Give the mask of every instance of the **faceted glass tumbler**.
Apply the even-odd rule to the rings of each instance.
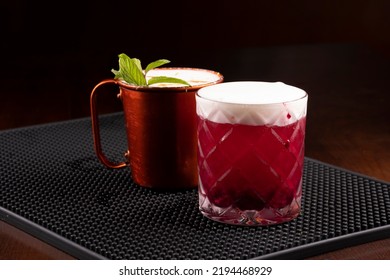
[[[290,221],[299,215],[301,206],[302,186],[302,177],[304,158],[304,146],[306,115],[307,94],[303,92],[300,98],[284,102],[261,104],[247,104],[226,102],[209,99],[205,96],[196,95],[197,107],[198,127],[197,131],[198,141],[199,201],[200,212],[208,218],[224,223],[244,225],[270,225]],[[225,87],[220,87],[215,89],[223,91]],[[234,86],[240,89],[238,81]],[[279,82],[278,86],[288,86]],[[254,82],[254,88],[259,82]]]

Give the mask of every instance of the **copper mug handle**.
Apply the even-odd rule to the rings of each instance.
[[[93,136],[95,152],[97,156],[101,163],[103,163],[106,167],[115,169],[122,168],[129,164],[125,162],[114,163],[107,158],[103,152],[100,137],[100,132],[98,115],[97,102],[97,89],[101,86],[107,84],[113,84],[117,85],[119,83],[113,79],[106,79],[97,84],[93,89],[90,96],[90,106],[91,110],[92,128]],[[128,152],[126,152],[124,156],[128,157]]]

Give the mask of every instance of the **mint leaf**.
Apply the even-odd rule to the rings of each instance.
[[[147,66],[145,70],[145,74],[146,76],[147,72],[153,69],[168,63],[170,63],[170,61],[165,59],[160,59],[158,60],[153,62],[147,65]]]
[[[143,71],[141,64],[141,61],[139,59],[135,58],[132,59],[133,61],[141,72]]]
[[[158,83],[175,83],[182,84],[188,86],[190,86],[191,85],[187,82],[181,79],[172,77],[160,76],[156,76],[158,77],[151,77],[148,82],[148,85],[150,85]]]
[[[120,54],[119,57],[119,64],[123,79],[128,82],[133,84],[142,86],[146,85],[146,80],[141,68],[139,61],[138,59],[134,60],[129,57],[125,54]]]
[[[169,63],[170,61],[166,59],[160,59],[151,63],[149,63],[144,72],[141,63],[139,59],[135,58],[131,58],[123,53],[119,55],[119,70],[112,69],[111,72],[115,75],[115,79],[123,80],[128,83],[138,86],[147,86],[152,84],[161,83],[176,83],[185,85],[190,87],[190,84],[183,80],[178,78],[161,76],[159,77],[151,77],[147,83],[146,74],[151,70],[158,67],[163,65]]]
[[[121,72],[113,69],[112,68],[111,72],[114,73],[115,77],[115,79],[123,79],[122,74]]]
[[[119,55],[119,69],[118,71],[113,69],[112,72],[115,74],[115,78],[122,79],[128,83],[130,84],[142,86],[146,86],[147,85],[145,77],[142,71],[141,62],[137,59],[132,59],[125,54],[123,54],[123,53]]]

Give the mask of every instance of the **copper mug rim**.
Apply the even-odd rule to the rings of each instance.
[[[174,86],[160,87],[146,86],[142,86],[130,84],[122,80],[117,79],[116,81],[119,86],[124,87],[128,89],[146,92],[163,91],[187,92],[188,91],[197,90],[203,87],[212,85],[220,83],[224,81],[224,76],[219,72],[207,69],[202,68],[190,67],[162,67],[155,70],[186,70],[201,71],[211,73],[218,77],[218,79],[214,81],[195,85],[187,86]]]

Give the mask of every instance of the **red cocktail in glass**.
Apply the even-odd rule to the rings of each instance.
[[[198,137],[199,202],[201,212],[206,216],[214,220],[233,224],[254,225],[265,225],[286,222],[298,216],[300,211],[302,188],[302,176],[304,157],[304,147],[307,95],[303,90],[280,83],[244,82],[232,82],[209,87],[199,91],[197,95]]]

